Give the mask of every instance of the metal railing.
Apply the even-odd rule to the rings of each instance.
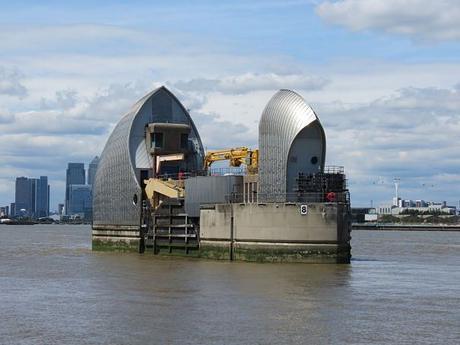
[[[191,177],[202,176],[215,176],[238,175],[246,175],[248,172],[246,166],[242,166],[240,167],[234,167],[212,168],[212,167],[207,170],[200,170],[191,172],[175,173],[168,173],[162,174],[157,176],[157,178],[168,179],[168,178],[175,179],[180,179],[181,177],[184,179]],[[344,174],[344,166],[326,166],[324,169],[324,173],[333,174]]]
[[[342,166],[325,166],[324,171],[324,173],[333,174],[344,174],[344,167]]]
[[[257,193],[256,196],[251,198],[252,201],[248,201],[249,199],[244,193],[232,193],[225,196],[226,203],[269,203],[273,202],[286,203],[311,203],[315,202],[320,203],[350,203],[350,195],[348,191],[344,192],[335,192],[332,194],[319,192],[297,193],[268,194]]]
[[[241,167],[235,168],[228,167],[230,168],[210,168],[206,171],[207,170],[202,170],[190,172],[174,173],[166,173],[156,176],[156,178],[166,180],[171,179],[175,180],[186,179],[191,177],[202,176],[222,176],[235,175],[239,176],[246,175],[247,172],[245,168]]]
[[[247,171],[246,167],[227,167],[223,168],[209,168],[207,172],[207,176],[222,176],[235,175],[239,176],[246,175]]]

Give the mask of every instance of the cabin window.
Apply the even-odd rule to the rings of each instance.
[[[318,158],[317,156],[313,156],[311,159],[311,164],[316,165],[318,162]]]
[[[180,144],[182,149],[187,149],[188,147],[188,135],[187,133],[183,133],[182,135],[181,133],[181,142]]]
[[[152,140],[151,147],[154,148],[163,148],[164,143],[163,142],[163,133],[159,132],[154,132],[156,133],[152,133]]]

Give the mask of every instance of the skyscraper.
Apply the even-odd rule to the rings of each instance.
[[[36,180],[35,185],[35,217],[39,218],[40,217],[49,217],[49,189],[48,180],[47,176],[40,176],[40,178]]]
[[[80,214],[85,218],[90,219],[92,212],[92,206],[91,185],[85,185],[73,184],[69,186],[69,199],[68,206],[69,204],[69,209],[67,213],[69,215],[73,215]]]
[[[70,185],[74,184],[83,185],[85,184],[85,169],[83,163],[68,163],[68,167],[66,171],[66,183],[65,206],[65,213],[69,216],[69,193]]]
[[[16,178],[14,211],[12,208],[12,215],[18,215],[38,218],[41,217],[47,217],[49,214],[49,188],[47,176],[41,176],[39,179],[23,177]]]
[[[33,212],[32,197],[32,191],[31,180],[26,177],[17,177],[15,185],[15,211],[14,215],[20,215],[31,216]]]
[[[89,185],[93,185],[97,168],[98,164],[99,164],[100,158],[97,156],[96,155],[90,163],[89,162],[87,184]]]

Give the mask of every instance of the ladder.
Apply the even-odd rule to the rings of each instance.
[[[198,232],[196,226],[184,210],[183,199],[167,199],[152,213],[145,239],[145,244],[147,248],[151,248],[154,254],[187,255],[198,254],[199,245]]]

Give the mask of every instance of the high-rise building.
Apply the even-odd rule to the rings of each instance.
[[[89,185],[93,185],[97,168],[98,165],[100,160],[98,156],[95,156],[91,162],[89,163],[87,177],[87,184]]]
[[[40,176],[40,178],[35,180],[35,217],[39,218],[42,217],[49,217],[49,189],[48,180],[47,176]]]
[[[66,183],[65,206],[65,214],[70,216],[69,207],[69,197],[70,185],[85,185],[85,169],[83,163],[68,163],[68,167],[66,171]]]
[[[63,215],[64,205],[65,204],[59,203],[58,206],[58,215],[61,215],[59,216]]]
[[[90,219],[92,214],[92,204],[91,185],[73,184],[68,187],[69,188],[68,215],[74,215],[78,214],[83,216],[87,219]]]
[[[49,215],[49,188],[47,176],[41,176],[39,179],[23,177],[16,178],[14,211],[12,206],[12,210],[11,215],[18,215],[37,218],[41,217],[45,217]]]
[[[31,209],[32,211],[30,215],[31,217],[35,217],[36,210],[36,206],[37,198],[36,200],[37,192],[37,185],[38,179],[34,178],[29,178],[30,183],[30,187],[31,191],[30,190],[31,198]]]
[[[32,216],[33,212],[33,207],[32,202],[33,198],[32,193],[32,184],[31,180],[26,177],[17,177],[15,185],[15,215]]]
[[[3,206],[5,207],[0,207],[0,217],[8,217],[9,215],[9,206]]]

